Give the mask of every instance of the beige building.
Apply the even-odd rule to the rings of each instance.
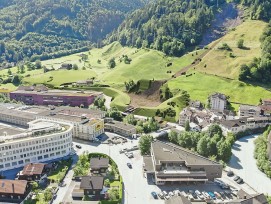
[[[105,121],[106,121],[105,126],[105,130],[107,131],[116,133],[121,135],[124,136],[128,137],[129,136],[134,136],[132,135],[136,134],[136,130],[135,126],[128,124],[126,124],[122,122],[116,121],[111,118],[106,118]]]
[[[239,106],[238,115],[241,117],[249,117],[253,116],[251,117],[255,116],[257,117],[261,115],[261,108],[259,106],[245,105],[241,105]]]
[[[179,125],[183,126],[184,127],[186,122],[188,121],[190,124],[193,113],[193,111],[188,107],[186,108],[185,108],[180,112],[179,119]]]
[[[209,98],[210,109],[213,111],[216,111],[223,112],[223,110],[225,110],[227,106],[227,99],[226,95],[225,95],[221,93],[216,93],[212,94]]]
[[[154,141],[151,145],[151,156],[144,156],[144,162],[143,167],[145,172],[153,176],[157,185],[161,185],[177,183],[190,182],[201,182],[214,181],[215,178],[220,178],[222,175],[222,171],[223,167],[220,163],[215,162],[176,145],[170,143],[166,143],[159,141]]]

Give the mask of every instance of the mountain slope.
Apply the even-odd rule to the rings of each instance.
[[[4,61],[15,62],[22,60],[26,57],[36,59],[34,55],[38,55],[43,59],[60,56],[71,53],[71,50],[78,51],[77,49],[84,50],[84,46],[88,46],[92,42],[97,42],[102,39],[122,22],[126,14],[145,5],[148,0],[101,0],[97,1],[93,0],[26,0],[14,1],[0,0],[1,5],[0,10],[0,40],[2,40],[0,52],[0,63]]]
[[[123,45],[153,48],[163,52],[169,55],[180,56],[184,53],[187,47],[197,45],[201,40],[203,33],[210,24],[213,18],[213,14],[216,9],[216,1],[200,0],[181,0],[177,1],[169,0],[158,0],[158,1],[148,5],[134,12],[124,20],[124,21],[119,27],[108,39],[109,42],[118,41]],[[221,4],[225,2],[223,0],[218,2]]]

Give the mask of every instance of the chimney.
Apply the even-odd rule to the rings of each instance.
[[[15,190],[14,183],[12,183],[12,192],[15,193]]]

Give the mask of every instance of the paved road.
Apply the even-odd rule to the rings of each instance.
[[[263,193],[271,195],[271,179],[270,179],[263,173],[257,168],[256,161],[253,156],[254,150],[254,141],[257,137],[259,135],[252,135],[254,136],[249,136],[242,138],[234,143],[232,152],[233,154],[231,159],[229,163],[229,166],[233,172],[243,178],[245,182],[246,182],[257,191],[260,193]]]
[[[138,140],[131,140],[134,142],[129,142],[125,144],[121,144],[109,146],[108,144],[103,144],[91,143],[82,141],[78,142],[74,142],[74,145],[79,144],[83,147],[77,150],[78,155],[82,154],[84,151],[93,152],[97,152],[106,154],[111,156],[111,157],[117,164],[119,168],[120,174],[122,175],[124,184],[124,204],[137,204],[141,203],[156,204],[161,204],[165,202],[162,200],[154,200],[150,193],[153,191],[159,192],[161,190],[155,185],[148,185],[146,178],[143,176],[142,169],[143,159],[138,150],[134,152],[135,159],[129,159],[123,154],[119,154],[119,150],[123,148],[130,147],[138,143]],[[71,198],[70,187],[69,187],[71,183],[72,171],[70,171],[67,178],[65,178],[65,182],[68,186],[60,188],[57,198],[53,204],[57,204],[61,201],[68,202]],[[133,167],[131,170],[127,166],[127,162],[131,163]],[[115,134],[111,133],[106,133],[109,134]]]

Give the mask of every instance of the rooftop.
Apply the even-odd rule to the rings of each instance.
[[[220,165],[218,166],[222,165],[218,163],[208,159],[179,146],[175,145],[171,143],[165,143],[157,140],[157,141],[152,142],[152,149],[156,163],[157,164],[161,162],[159,161],[185,161],[187,166],[188,165]]]
[[[169,198],[171,199],[165,200],[165,204],[192,204],[186,197],[182,196],[172,196],[174,197]]]
[[[83,176],[81,179],[80,189],[81,189],[98,190],[103,189],[104,178],[101,176]]]
[[[108,168],[109,162],[109,158],[91,158],[90,161],[90,168],[93,169]]]
[[[244,110],[242,111],[246,110],[250,110],[259,111],[262,109],[258,106],[248,105],[240,105],[240,109],[241,111]]]
[[[23,180],[6,180],[0,179],[0,193],[13,194],[24,195],[27,187],[27,181]]]
[[[107,122],[106,125],[109,124],[107,125],[111,125],[127,131],[129,131],[135,129],[135,126],[131,125],[132,124],[127,124],[122,122],[116,121],[109,121],[111,122]]]
[[[227,100],[227,98],[225,94],[219,93],[214,93],[209,97],[214,98],[219,98],[223,100]]]
[[[44,169],[45,165],[46,164],[40,163],[31,163],[27,164],[25,167],[24,165],[24,169],[23,169],[21,174],[24,175],[28,176],[37,175],[41,175]]]

